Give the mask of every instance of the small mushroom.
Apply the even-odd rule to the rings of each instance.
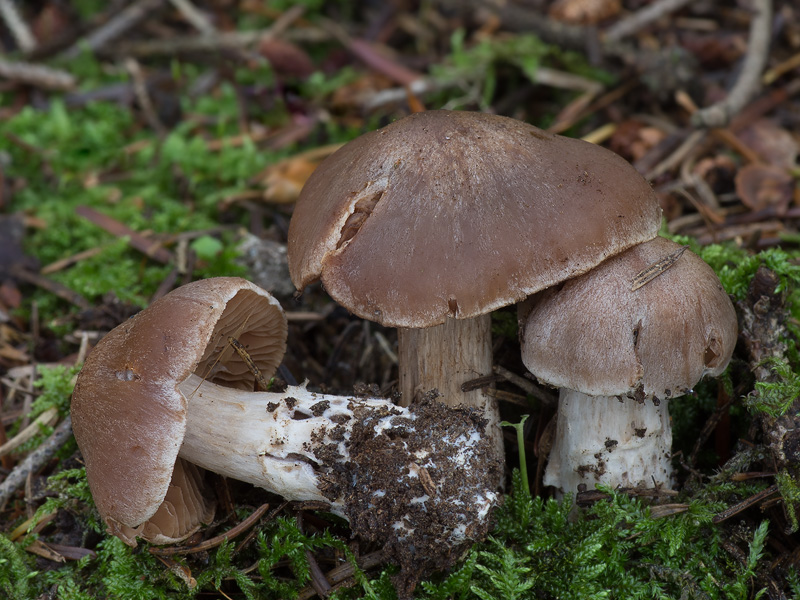
[[[74,432],[86,462],[88,480],[99,511],[110,530],[132,544],[136,535],[158,542],[164,538],[150,535],[154,516],[163,504],[170,485],[179,487],[173,467],[177,461],[257,485],[291,500],[324,502],[331,511],[348,519],[356,535],[379,542],[400,565],[409,582],[431,569],[449,566],[467,544],[485,536],[496,499],[495,484],[500,465],[488,459],[483,420],[475,411],[450,409],[429,400],[404,409],[384,399],[344,397],[311,393],[305,386],[291,386],[283,393],[253,392],[257,372],[269,377],[277,367],[285,347],[286,321],[278,302],[261,289],[239,278],[222,278],[200,281],[178,288],[108,334],[90,354],[77,380],[73,401]],[[186,528],[170,540],[187,536],[192,528]],[[246,353],[235,352],[233,346],[246,347]]]
[[[360,317],[398,328],[400,389],[405,403],[420,392],[437,388],[447,403],[473,406],[485,410],[497,451],[503,455],[497,402],[480,390],[462,392],[463,382],[492,373],[490,312],[590,269],[614,254],[657,235],[662,213],[650,185],[620,156],[592,144],[551,134],[515,119],[473,112],[430,111],[411,115],[353,140],[322,162],[307,182],[297,202],[288,233],[290,276],[299,290],[319,279],[334,300]]]
[[[713,270],[695,254],[660,236],[624,252],[583,275],[532,297],[520,307],[523,362],[537,378],[560,389],[556,432],[544,481],[561,493],[575,492],[580,484],[604,483],[613,487],[669,486],[671,474],[671,426],[667,406],[669,399],[688,393],[704,375],[717,376],[727,367],[737,339],[737,318],[732,304]]]

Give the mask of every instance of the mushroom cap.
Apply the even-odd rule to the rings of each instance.
[[[652,188],[623,158],[592,143],[553,135],[516,119],[473,112],[431,111],[414,114],[353,140],[322,162],[310,177],[300,195],[290,225],[288,243],[290,274],[298,290],[319,279],[333,299],[357,315],[389,326],[426,327],[443,323],[447,317],[470,318],[521,300],[535,292],[587,271],[612,255],[657,235],[662,213]]]
[[[182,488],[171,492],[165,512],[175,514],[197,505],[198,516],[177,515],[180,522],[199,524],[203,510],[196,491],[189,490],[198,478],[184,469],[174,478],[173,472],[186,429],[187,398],[175,386],[193,373],[225,386],[253,390],[255,378],[245,361],[227,344],[229,335],[238,339],[265,377],[270,377],[280,364],[285,350],[287,327],[285,316],[277,300],[258,287],[240,278],[213,278],[194,282],[177,288],[107,334],[90,353],[77,379],[71,408],[75,438],[84,457],[90,489],[101,516],[113,532],[132,544],[136,533],[157,542],[175,538],[175,531],[186,527],[153,523],[141,528],[159,509],[171,486]],[[158,533],[170,528],[174,531],[162,540]]]
[[[632,280],[643,270],[666,257],[675,256],[682,246],[660,237],[634,247],[610,259],[586,274],[533,296],[520,309],[521,319],[522,359],[527,368],[541,380],[549,384],[595,396],[631,396],[637,398],[667,398],[685,394],[706,374],[719,375],[729,363],[737,338],[737,319],[733,305],[713,270],[698,256],[687,250],[669,267],[643,286],[632,292]]]

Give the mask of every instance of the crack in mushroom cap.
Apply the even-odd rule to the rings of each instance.
[[[351,141],[324,161],[310,177],[299,197],[290,226],[288,243],[291,278],[299,290],[320,278],[329,295],[356,315],[390,326],[425,327],[443,323],[447,317],[470,318],[521,300],[535,292],[586,271],[612,255],[657,235],[662,213],[651,186],[621,157],[594,144],[551,134],[512,118],[469,112],[431,111],[418,113]]]
[[[240,356],[228,348],[227,337],[232,336],[248,347],[251,357],[268,379],[277,368],[285,351],[287,324],[279,303],[264,290],[242,279],[221,277],[193,282],[174,290],[107,334],[90,353],[78,377],[72,399],[73,432],[84,457],[91,492],[101,515],[111,530],[130,543],[134,543],[131,534],[153,530],[139,527],[152,517],[162,504],[172,483],[173,471],[186,428],[187,400],[175,387],[193,372],[221,385],[253,390],[254,377]],[[195,497],[194,492],[184,490],[183,495]],[[172,497],[180,499],[181,494],[176,491]]]
[[[680,249],[674,242],[660,237],[639,245],[607,261],[588,273],[530,298],[521,309],[523,363],[538,379],[554,386],[578,391],[591,396],[624,396],[664,399],[685,394],[705,375],[717,376],[726,368],[735,347],[738,327],[734,307],[713,270],[699,257],[688,250],[671,266],[639,289],[631,291],[631,282],[640,271]]]

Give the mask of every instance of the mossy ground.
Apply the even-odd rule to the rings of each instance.
[[[287,206],[227,201],[246,192],[263,191],[253,178],[265,168],[301,150],[347,140],[402,113],[403,109],[365,116],[347,104],[369,81],[358,63],[325,60],[340,50],[335,42],[309,43],[308,54],[319,69],[301,81],[263,64],[246,64],[219,54],[221,79],[203,94],[188,93],[209,72],[209,62],[167,57],[146,66],[169,80],[175,91],[164,101],[162,117],[177,115],[161,132],[149,127],[141,106],[113,95],[114,86],[131,84],[121,62],[83,54],[68,62],[53,62],[78,76],[79,88],[71,93],[38,94],[11,86],[0,93],[0,104],[9,114],[0,124],[0,158],[4,183],[0,217],[25,221],[21,250],[40,267],[80,256],[46,277],[81,296],[93,309],[86,310],[37,285],[18,283],[25,295],[0,330],[0,345],[21,349],[29,360],[0,362],[0,374],[23,364],[74,360],[80,349],[80,332],[100,323],[108,328],[147,304],[166,279],[179,281],[221,275],[249,275],[237,257],[240,232],[258,226],[280,240],[292,211]],[[795,239],[787,235],[782,243],[760,253],[746,248],[741,239],[702,247],[690,238],[679,238],[713,266],[731,297],[743,302],[759,265],[777,273],[787,310],[784,357],[770,365],[774,378],[756,382],[741,348],[722,379],[702,382],[691,395],[671,402],[680,493],[666,501],[650,502],[610,490],[577,509],[575,497],[559,502],[530,492],[538,477],[532,441],[549,416],[547,407],[530,396],[504,408],[504,416],[513,422],[530,413],[519,453],[514,438],[507,446],[514,473],[490,538],[468,551],[454,570],[419,584],[418,598],[540,599],[718,598],[730,599],[800,597],[796,508],[800,503],[796,468],[789,464],[777,471],[755,423],[763,414],[773,419],[791,410],[800,393],[797,323],[800,318],[800,256]],[[242,536],[201,553],[158,558],[144,544],[133,550],[105,533],[94,508],[76,446],[71,440],[32,482],[36,488],[19,491],[0,513],[0,591],[11,599],[170,598],[309,598],[313,567],[351,566],[345,586],[331,591],[331,598],[394,599],[393,566],[367,560],[381,551],[351,538],[342,520],[296,506],[281,508],[279,499],[233,482],[217,486],[229,502],[212,529],[216,536],[266,502],[279,509]],[[511,93],[526,99],[541,66],[559,69],[613,87],[623,74],[595,68],[579,53],[564,51],[529,34],[476,36],[470,28],[441,26],[448,32],[429,48],[430,74],[441,84],[427,99],[428,106],[493,110]],[[324,324],[293,324],[294,347],[286,361],[296,375],[328,389],[347,389],[357,381],[381,384],[392,379],[391,362],[353,350],[352,339],[393,339],[393,332],[359,322],[330,305],[322,289],[311,289],[301,301],[285,300],[289,310],[318,310]],[[65,418],[76,366],[39,367],[35,400],[4,422],[8,437],[51,407]],[[131,247],[129,239],[108,233],[75,211],[88,206],[175,251],[182,235],[192,259],[186,271],[153,260]],[[521,374],[513,313],[501,310],[494,319],[496,361]],[[558,108],[575,99],[575,92],[557,88],[522,116],[543,126],[557,121]],[[299,143],[259,144],[256,126],[283,132],[298,115],[316,121]],[[303,2],[308,20],[314,24],[326,14],[347,22],[362,15],[347,3]],[[243,30],[267,27],[293,3],[271,2],[268,11],[242,10],[235,25]],[[88,550],[82,558],[59,564],[28,551],[37,541]],[[777,483],[779,492],[721,522],[715,516]],[[105,2],[69,2],[83,20],[104,10]],[[53,431],[45,427],[14,454],[22,458]],[[595,124],[589,115],[566,131],[581,136]],[[110,91],[112,100],[85,100],[95,90]],[[640,94],[638,111],[656,101],[647,93]],[[704,424],[724,418],[724,424],[706,432]],[[723,414],[718,407],[722,397],[733,401]]]

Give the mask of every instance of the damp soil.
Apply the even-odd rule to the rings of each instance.
[[[469,409],[452,409],[427,397],[410,406],[414,419],[395,416],[390,428],[375,428],[379,421],[394,412],[391,408],[378,411],[353,404],[356,422],[348,441],[349,461],[330,467],[334,472],[325,474],[326,496],[343,499],[353,532],[362,539],[379,544],[400,569],[395,582],[402,597],[409,597],[418,581],[432,572],[449,567],[477,540],[483,539],[488,532],[491,520],[486,514],[486,499],[499,489],[502,473],[501,463],[492,457],[488,440],[484,438],[485,421],[479,412]],[[458,458],[458,451],[476,431],[480,434],[480,440],[463,461]],[[327,446],[319,458],[321,463],[330,465],[332,446]]]

